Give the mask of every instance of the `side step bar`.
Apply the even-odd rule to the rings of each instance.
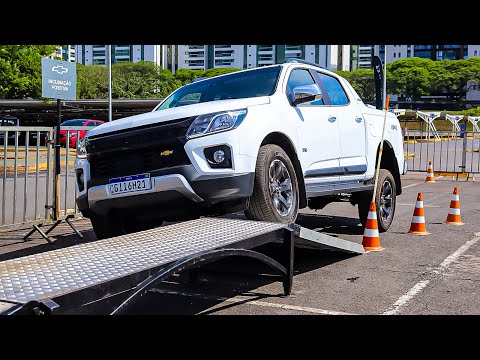
[[[354,182],[326,183],[327,184],[306,184],[306,192],[308,198],[313,197],[329,195],[333,195],[343,193],[351,193],[360,191],[364,191],[373,190],[375,184],[365,184],[361,182],[356,181]]]

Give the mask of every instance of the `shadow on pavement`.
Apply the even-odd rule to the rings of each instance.
[[[24,242],[21,240],[7,245],[11,246],[15,246],[19,249],[0,254],[0,261],[3,261],[30,255],[58,249],[96,240],[95,233],[91,230],[79,230],[84,237],[82,240],[74,233],[68,233],[64,235],[51,235],[54,240],[52,244],[48,243],[45,239],[41,238],[38,234],[33,235],[31,240]],[[25,235],[29,230],[24,230]],[[27,245],[31,245],[32,246],[24,247]]]
[[[363,235],[364,230],[363,229],[358,218],[354,218],[338,216],[321,215],[299,214],[296,223],[301,226],[314,230],[328,233],[333,236],[338,234],[355,235]]]
[[[129,314],[144,315],[184,315],[211,314],[259,299],[285,298],[281,282],[281,277],[273,273],[270,268],[263,264],[248,258],[235,258],[231,257],[208,264],[194,270],[194,276],[187,271],[183,272],[156,286],[154,290],[148,293],[130,309]],[[295,258],[293,291],[295,291],[295,276],[333,264],[357,256],[353,254],[321,250],[295,248]],[[283,254],[281,246],[276,244],[268,244],[254,249],[277,260],[281,259]],[[255,290],[260,287],[276,283],[279,293],[262,293]],[[239,295],[247,297],[238,301],[225,303],[218,307],[221,303]]]

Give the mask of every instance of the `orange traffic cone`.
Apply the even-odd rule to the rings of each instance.
[[[426,227],[424,214],[423,199],[422,193],[421,192],[417,194],[417,199],[412,219],[411,224],[410,230],[407,232],[416,235],[426,235],[431,234],[426,231]]]
[[[455,225],[463,225],[465,224],[461,221],[460,208],[460,204],[458,191],[458,187],[455,187],[453,193],[451,197],[450,207],[449,212],[447,218],[445,222],[446,224]]]
[[[374,202],[372,201],[370,205],[365,228],[364,233],[362,245],[366,251],[382,251],[385,249],[380,246],[380,241],[378,229],[378,225],[376,213],[376,207]]]
[[[429,160],[427,171],[427,175],[425,181],[426,182],[434,183],[436,182],[434,176],[432,162],[433,161]]]

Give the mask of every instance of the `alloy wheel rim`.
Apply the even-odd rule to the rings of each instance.
[[[393,196],[393,190],[392,185],[389,180],[385,180],[382,185],[379,204],[380,216],[384,222],[388,221],[392,215],[393,199],[392,194]]]
[[[286,165],[280,159],[276,159],[270,164],[269,171],[269,190],[273,205],[278,214],[284,217],[290,213],[294,205],[295,199],[295,195],[293,189],[291,177]]]

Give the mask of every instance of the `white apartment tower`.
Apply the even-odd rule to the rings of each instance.
[[[162,65],[161,58],[162,60],[162,50],[165,45],[111,45],[112,63],[123,62],[137,62],[142,60],[155,62],[157,65]],[[75,45],[76,61],[85,65],[89,65],[96,64],[105,65],[108,59],[107,56],[107,45]]]

